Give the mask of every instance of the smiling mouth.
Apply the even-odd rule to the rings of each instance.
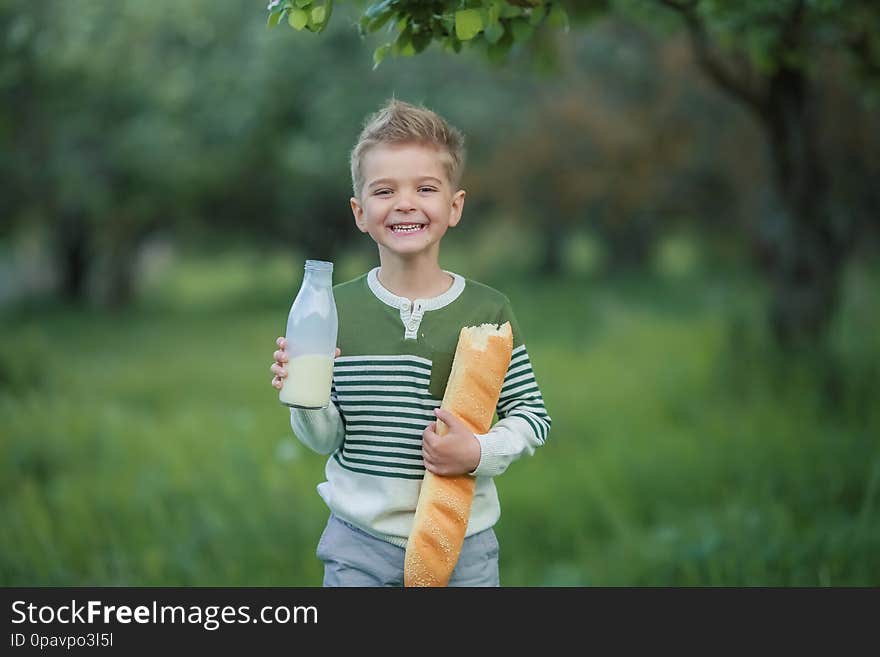
[[[427,224],[399,224],[388,227],[394,234],[413,234],[421,232],[426,228]]]

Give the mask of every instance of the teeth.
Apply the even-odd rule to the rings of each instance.
[[[424,226],[416,224],[409,225],[396,225],[391,228],[395,232],[414,232],[421,229]]]

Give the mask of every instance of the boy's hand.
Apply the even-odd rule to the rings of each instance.
[[[280,348],[273,353],[274,363],[269,367],[274,376],[271,382],[273,387],[280,390],[283,385],[283,380],[287,377],[288,373],[286,365],[288,358],[286,352],[286,340],[282,335],[276,339],[276,343]],[[334,358],[338,357],[342,352],[337,346]]]
[[[436,422],[430,423],[423,433],[423,458],[427,470],[435,474],[447,476],[466,474],[475,470],[480,462],[481,450],[479,441],[463,421],[447,410],[440,408],[434,410],[436,416],[448,426],[448,433],[441,437],[436,432]]]

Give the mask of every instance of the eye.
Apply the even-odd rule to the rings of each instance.
[[[373,194],[378,195],[382,195],[388,193],[390,193],[391,190],[387,189],[382,189],[377,191]]]
[[[437,191],[435,188],[431,187],[422,187],[418,190],[421,191],[429,191],[434,192],[432,191]]]

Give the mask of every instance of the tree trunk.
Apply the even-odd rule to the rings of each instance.
[[[138,254],[141,247],[155,228],[157,222],[120,213],[105,236],[103,265],[101,269],[103,279],[99,286],[100,291],[99,300],[103,306],[113,309],[119,309],[130,305],[134,299],[136,291],[136,267]]]
[[[562,273],[563,267],[563,239],[562,228],[556,223],[552,222],[548,222],[542,231],[544,236],[541,259],[538,270],[539,276],[550,277],[557,277]]]
[[[135,272],[134,268],[139,242],[132,242],[126,241],[112,245],[112,250],[108,257],[107,278],[104,293],[104,305],[112,309],[119,309],[129,305],[133,299],[134,295]]]
[[[762,118],[770,143],[776,185],[782,209],[777,226],[765,232],[765,266],[773,286],[769,320],[779,344],[790,346],[800,343],[813,343],[824,335],[837,307],[841,274],[848,247],[848,237],[835,230],[829,206],[829,176],[817,145],[816,126],[818,106],[811,94],[810,84],[801,70],[783,69],[772,77],[766,112]]]
[[[92,245],[89,225],[81,211],[61,211],[60,219],[55,230],[55,258],[57,271],[60,278],[59,284],[61,293],[64,299],[75,304],[81,304],[86,300],[88,277],[91,262],[90,253]]]
[[[696,9],[697,2],[660,0],[662,4],[679,12],[687,25],[696,57],[701,67],[721,90],[748,107],[757,117],[767,135],[774,167],[774,181],[782,209],[781,216],[761,218],[758,238],[762,248],[763,264],[772,284],[770,322],[778,342],[788,348],[798,343],[815,346],[824,336],[837,307],[842,270],[854,242],[854,225],[849,221],[837,226],[831,211],[827,165],[818,148],[817,129],[819,107],[806,71],[808,67],[798,68],[784,63],[789,52],[803,55],[808,52],[805,32],[810,4],[802,0],[791,3],[777,33],[780,68],[765,78],[752,69],[738,74],[744,67],[726,65],[718,56],[705,22]]]
[[[656,228],[653,223],[653,218],[649,213],[631,210],[619,210],[616,217],[609,217],[602,226],[601,232],[607,252],[606,269],[610,272],[623,272],[642,271],[648,266],[655,241]],[[625,217],[624,212],[628,213]]]

